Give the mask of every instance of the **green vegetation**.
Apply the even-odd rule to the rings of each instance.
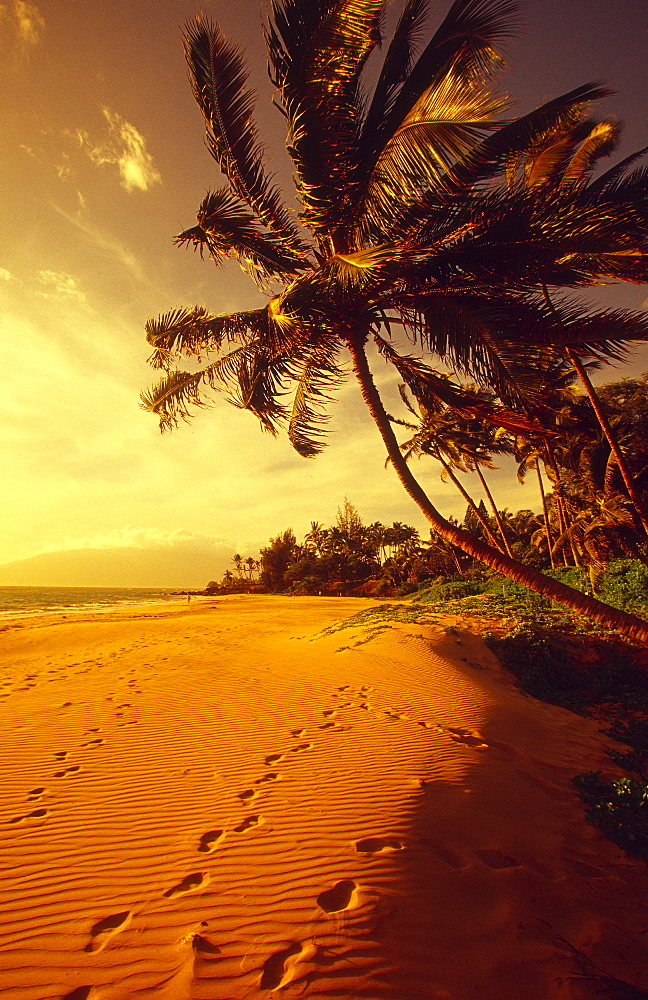
[[[608,837],[629,853],[637,855],[648,861],[648,783],[628,777],[608,782],[601,777],[601,772],[591,772],[575,777],[574,782],[587,806],[587,816],[590,821],[601,828]]]

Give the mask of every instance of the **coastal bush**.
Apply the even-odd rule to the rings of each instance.
[[[462,577],[456,577],[448,580],[438,581],[427,585],[409,594],[410,598],[420,603],[435,603],[447,601],[452,601],[483,593],[485,584],[483,582],[467,580]]]
[[[608,838],[628,852],[639,856],[648,862],[648,786],[645,782],[631,778],[606,781],[599,770],[576,776],[573,781],[587,807],[586,816],[594,824],[604,831]]]
[[[597,587],[597,595],[602,601],[620,609],[644,615],[648,612],[648,567],[643,563],[634,559],[616,559],[610,562]]]

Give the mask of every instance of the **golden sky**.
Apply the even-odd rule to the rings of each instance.
[[[173,235],[192,225],[204,192],[218,183],[217,171],[203,144],[201,120],[190,91],[181,46],[181,28],[200,8],[191,0],[1,0],[0,5],[1,165],[0,322],[3,362],[0,434],[3,518],[0,527],[0,584],[3,564],[57,551],[135,549],[151,553],[149,585],[204,586],[209,565],[217,577],[234,550],[252,554],[274,534],[291,525],[301,535],[313,519],[331,523],[345,494],[367,519],[425,524],[384,465],[382,446],[350,382],[334,408],[329,449],[314,461],[301,460],[284,439],[261,434],[253,417],[222,402],[172,434],[160,436],[155,419],[139,408],[139,392],[155,380],[142,327],[148,317],[178,306],[202,304],[217,312],[262,304],[257,290],[235,267],[220,269],[173,244]],[[526,34],[509,47],[513,70],[504,81],[523,111],[578,84],[603,79],[620,92],[599,110],[616,114],[627,123],[621,157],[647,143],[645,64],[648,24],[645,0],[531,0],[525,6]],[[255,0],[211,1],[201,7],[248,50],[259,95],[258,112],[263,137],[283,136],[283,121],[271,105],[259,24],[262,5]],[[532,492],[503,470],[494,478],[498,500],[512,509],[536,505]],[[423,482],[444,513],[462,514],[463,506],[433,467],[420,465]],[[645,289],[606,290],[601,302],[637,307],[645,300]],[[605,370],[604,381],[648,369],[648,351],[642,348],[631,367]],[[32,567],[17,583],[45,583]],[[125,584],[131,578],[112,569],[111,584]],[[281,180],[290,176],[285,157],[278,160]],[[171,568],[160,574],[161,552]]]

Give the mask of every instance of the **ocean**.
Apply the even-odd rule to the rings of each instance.
[[[67,612],[105,611],[125,607],[156,603],[165,603],[182,600],[178,593],[160,589],[129,588],[0,586],[0,618]]]

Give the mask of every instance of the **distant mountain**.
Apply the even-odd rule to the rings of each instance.
[[[32,586],[145,587],[179,589],[203,589],[209,581],[220,578],[230,563],[235,550],[223,544],[203,549],[195,547],[165,546],[146,548],[81,549],[45,553],[21,560],[0,565],[0,585]]]

